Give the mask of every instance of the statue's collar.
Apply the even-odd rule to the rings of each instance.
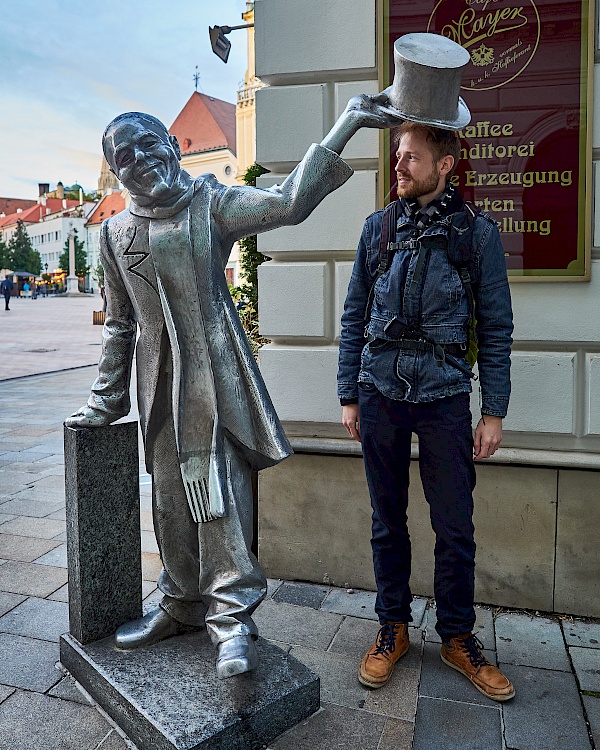
[[[182,171],[182,177],[186,185],[186,189],[173,203],[148,206],[139,206],[132,197],[129,209],[132,214],[143,217],[149,218],[160,219],[171,218],[189,205],[197,189],[199,181],[195,180],[185,172]]]

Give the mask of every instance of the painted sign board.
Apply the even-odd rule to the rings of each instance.
[[[501,233],[510,277],[518,280],[588,280],[591,239],[591,72],[593,49],[591,0],[380,0],[380,83],[383,89],[393,80],[393,42],[405,33],[429,31],[447,36],[466,48],[471,57],[463,76],[461,93],[472,113],[472,121],[461,132],[461,158],[453,180],[465,199],[472,200],[495,219]],[[395,198],[394,150],[389,138],[383,138],[381,167],[384,175],[381,204]]]

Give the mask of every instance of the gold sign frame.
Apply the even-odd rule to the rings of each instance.
[[[592,219],[593,170],[592,165],[593,91],[593,78],[595,39],[594,27],[595,5],[594,0],[580,0],[582,11],[582,24],[580,42],[580,89],[581,121],[585,126],[579,128],[579,163],[577,193],[577,261],[569,264],[571,273],[558,268],[508,269],[510,282],[589,281],[591,276]],[[377,0],[377,59],[379,86],[380,90],[389,84],[386,73],[389,69],[389,16],[390,0]],[[390,158],[390,130],[380,132],[379,154],[378,207],[384,207],[391,182]],[[433,0],[436,10],[442,0]],[[426,30],[413,28],[406,31]]]

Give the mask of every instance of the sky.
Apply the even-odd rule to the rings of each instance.
[[[78,0],[21,0],[3,4],[0,20],[0,197],[37,199],[39,183],[50,183],[51,191],[59,180],[65,185],[80,184],[87,191],[96,189],[101,166],[101,139],[105,126],[117,115],[126,111],[142,111],[156,116],[169,127],[194,91],[195,66],[200,74],[199,91],[233,103],[246,69],[246,30],[234,31],[228,36],[233,45],[226,65],[211,50],[208,25],[242,25],[241,13],[247,9],[245,0],[171,0],[167,3],[156,0]]]

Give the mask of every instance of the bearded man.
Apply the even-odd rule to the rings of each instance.
[[[377,639],[365,655],[358,670],[360,683],[378,689],[388,681],[396,663],[409,649],[411,546],[406,524],[412,432],[418,434],[420,474],[436,538],[434,586],[442,661],[466,676],[485,696],[501,702],[516,694],[509,680],[485,658],[474,633],[474,529],[472,521],[475,476],[474,461],[491,457],[500,445],[510,391],[511,304],[503,249],[495,220],[465,203],[450,181],[461,151],[457,132],[405,121],[398,129],[397,166],[398,201],[367,218],[361,237],[342,319],[338,381],[338,393],[343,409],[342,421],[350,436],[361,442],[372,507],[372,548],[377,589],[376,610],[381,626]],[[473,374],[466,359],[470,332],[477,340],[482,413],[473,438],[469,396]]]
[[[361,127],[388,127],[402,121],[383,95],[354,97],[323,143],[311,147],[303,160],[283,184],[266,190],[221,185],[212,174],[194,179],[179,167],[180,146],[158,119],[142,113],[126,113],[111,121],[103,135],[103,150],[111,170],[131,194],[130,208],[103,222],[99,251],[105,272],[106,319],[99,373],[86,406],[66,421],[68,427],[95,427],[107,425],[130,412],[129,384],[134,348],[137,352],[138,401],[148,470],[152,475],[154,527],[163,565],[158,585],[164,596],[159,606],[139,620],[120,626],[115,637],[117,649],[135,649],[205,624],[217,649],[217,676],[228,677],[256,667],[256,627],[251,614],[266,594],[266,580],[250,548],[252,533],[252,471],[276,464],[292,452],[264,385],[229,294],[224,271],[234,242],[248,235],[303,221],[327,194],[344,184],[353,171],[339,156],[346,142]]]

